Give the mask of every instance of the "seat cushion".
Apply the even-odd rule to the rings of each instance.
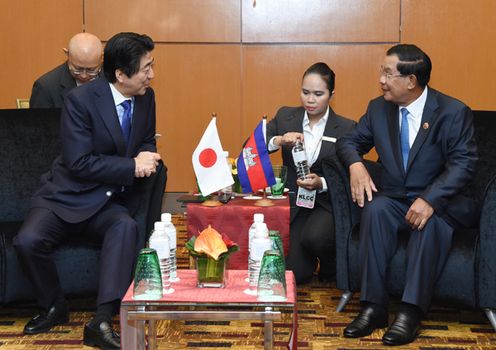
[[[58,247],[54,253],[54,259],[59,275],[62,288],[65,294],[86,295],[95,295],[98,283],[98,265],[100,250],[100,244],[96,242],[88,242],[88,240],[77,237],[71,237]],[[30,284],[22,271],[12,244],[12,240],[17,233],[22,223],[20,222],[4,222],[0,224],[0,303],[4,304],[10,302],[20,300],[31,300],[35,298]]]
[[[454,303],[460,303],[469,307],[476,307],[477,303],[475,286],[476,286],[474,270],[476,266],[476,251],[478,243],[478,230],[457,230],[454,232],[451,250],[442,274],[436,285],[433,298]],[[388,289],[391,295],[397,296],[401,296],[405,285],[406,255],[406,249],[409,236],[409,232],[399,232],[398,249],[391,262],[388,274]],[[348,261],[351,291],[360,291],[360,272],[358,247],[359,229],[358,225],[353,228],[352,234],[348,243],[349,261]]]

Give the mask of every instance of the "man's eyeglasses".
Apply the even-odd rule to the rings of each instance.
[[[386,72],[382,66],[379,72],[381,77],[383,76],[387,79],[385,80],[390,80],[397,77],[404,77],[408,76],[400,73],[396,74],[394,74],[390,72]]]
[[[89,76],[92,77],[96,77],[100,72],[101,68],[84,68],[80,67],[76,68],[72,67],[69,67],[70,72],[74,75],[77,76],[81,75],[85,73]]]

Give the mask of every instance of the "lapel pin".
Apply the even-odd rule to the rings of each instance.
[[[427,130],[429,128],[429,124],[430,123],[426,122],[422,124],[424,125],[422,126],[424,130]]]

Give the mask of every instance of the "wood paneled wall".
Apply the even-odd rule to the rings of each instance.
[[[209,121],[212,111],[218,114],[218,128],[224,148],[236,157],[242,143],[264,113],[272,117],[281,105],[299,105],[299,92],[302,74],[308,66],[318,61],[327,62],[336,73],[336,92],[331,103],[337,113],[358,120],[370,99],[380,94],[377,72],[387,49],[397,43],[415,43],[429,54],[433,62],[432,86],[464,101],[474,109],[496,109],[496,80],[491,77],[496,68],[496,26],[496,2],[492,0],[465,1],[460,0],[118,0],[1,0],[0,37],[3,44],[0,73],[0,108],[15,108],[15,98],[29,98],[32,83],[38,76],[54,67],[65,59],[62,49],[72,35],[82,30],[94,33],[104,41],[119,31],[133,31],[150,35],[157,42],[154,54],[156,61],[154,87],[157,98],[157,131],[163,135],[159,142],[159,151],[169,167],[168,191],[188,191],[195,187],[191,161],[191,154]]]
[[[0,0],[0,40],[2,47],[0,54],[0,108],[16,108],[16,98],[29,98],[33,82],[37,77],[65,61],[66,57],[63,51],[72,35],[83,30],[83,1],[69,0]]]
[[[428,53],[433,63],[433,69],[431,77],[431,85],[463,101],[474,109],[487,110],[496,110],[496,81],[495,77],[496,61],[496,0],[481,0],[470,2],[463,0],[442,1],[438,0],[403,0],[402,41],[416,44]]]

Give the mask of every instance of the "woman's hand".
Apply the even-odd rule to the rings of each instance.
[[[297,179],[297,185],[311,191],[312,190],[318,190],[322,189],[322,183],[321,179],[317,174],[311,173],[306,176],[305,180],[303,180]]]
[[[281,136],[277,136],[274,141],[274,144],[279,147],[283,145],[291,145],[291,146],[295,144],[297,140],[303,141],[303,135],[302,133],[294,132],[288,132]]]

